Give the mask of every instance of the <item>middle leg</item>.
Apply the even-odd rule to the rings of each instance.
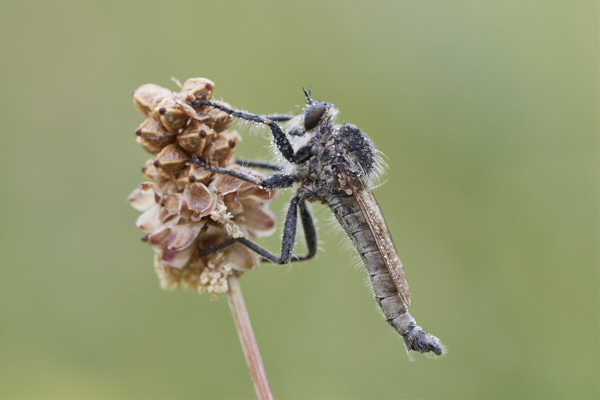
[[[274,174],[262,179],[256,177],[242,172],[218,167],[211,166],[194,156],[188,160],[188,161],[196,164],[212,172],[229,175],[264,188],[271,189],[284,188],[292,186],[294,182],[298,181],[298,179],[295,175],[285,174]]]

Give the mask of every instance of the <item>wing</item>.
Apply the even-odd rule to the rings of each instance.
[[[353,195],[356,199],[361,211],[367,222],[370,231],[377,245],[377,247],[383,259],[400,297],[407,307],[411,305],[411,297],[406,277],[403,270],[403,266],[394,245],[389,231],[377,202],[371,190],[358,189],[349,178],[346,183],[348,183]]]

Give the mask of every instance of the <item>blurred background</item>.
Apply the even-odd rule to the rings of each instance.
[[[141,241],[135,222],[138,214],[125,199],[143,178],[140,168],[149,156],[135,141],[134,131],[143,120],[132,104],[131,91],[146,82],[177,89],[171,78],[208,77],[216,83],[215,97],[256,113],[298,112],[303,104],[302,87],[311,87],[315,98],[335,103],[341,109],[339,120],[353,123],[366,132],[387,157],[386,183],[375,191],[405,266],[414,299],[410,312],[426,330],[440,337],[449,349],[447,357],[435,361],[419,355],[410,363],[400,339],[381,317],[366,282],[365,269],[353,267],[356,256],[343,249],[344,234],[331,226],[328,210],[315,204],[322,250],[314,261],[292,266],[264,266],[240,278],[274,397],[303,399],[430,398],[597,398],[599,369],[599,108],[598,1],[309,1],[298,2],[112,1],[1,2],[0,29],[1,202],[0,335],[0,397],[49,399],[204,398],[251,398],[255,396],[225,296],[214,302],[206,295],[160,290],[153,268],[153,250]],[[242,128],[238,156],[250,159],[269,157],[269,135]],[[283,192],[272,208],[281,216],[291,192]],[[260,241],[268,249],[278,250],[279,236]]]

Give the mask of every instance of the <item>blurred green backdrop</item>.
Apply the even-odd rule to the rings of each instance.
[[[375,1],[229,2],[3,1],[0,17],[1,87],[1,155],[0,388],[1,398],[253,398],[254,394],[225,297],[218,301],[183,291],[160,291],[152,266],[152,253],[134,224],[138,213],[124,200],[142,179],[140,168],[148,156],[135,141],[133,132],[143,119],[131,104],[131,90],[150,82],[177,89],[169,78],[210,77],[216,84],[215,96],[255,113],[296,112],[303,101],[301,89],[311,85],[315,98],[335,103],[341,110],[340,119],[359,125],[388,157],[387,183],[375,191],[405,265],[414,298],[411,312],[422,326],[440,337],[449,348],[448,357],[434,361],[418,355],[412,364],[405,355],[401,340],[379,315],[362,269],[353,268],[353,255],[342,249],[343,233],[330,227],[327,209],[313,207],[319,220],[322,250],[316,260],[291,267],[265,266],[240,280],[275,398],[597,398],[599,394],[599,245],[598,114],[599,106],[598,1]],[[249,159],[269,155],[267,137],[244,131],[237,153]],[[273,209],[280,214],[290,193],[283,193]],[[276,250],[279,239],[276,235],[261,243]]]

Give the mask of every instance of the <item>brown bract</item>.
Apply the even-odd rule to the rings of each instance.
[[[136,131],[136,141],[154,156],[142,168],[146,181],[131,193],[128,199],[133,207],[143,212],[137,220],[137,226],[145,233],[142,240],[153,246],[155,253],[154,263],[162,288],[173,289],[182,284],[186,289],[198,292],[222,293],[228,290],[227,278],[257,266],[260,260],[255,253],[238,243],[202,256],[198,255],[198,249],[210,249],[231,238],[244,237],[251,239],[273,233],[276,220],[268,205],[276,194],[228,175],[215,174],[188,161],[194,156],[211,165],[240,171],[261,178],[261,173],[239,166],[233,162],[234,147],[241,139],[237,132],[228,130],[233,118],[218,109],[192,106],[192,100],[211,100],[214,83],[207,79],[194,77],[183,84],[180,92],[173,92],[153,84],[145,84],[133,92],[134,105],[147,118]]]

